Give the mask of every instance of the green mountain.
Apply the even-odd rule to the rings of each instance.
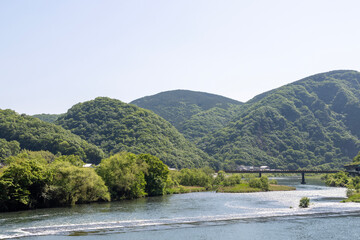
[[[350,161],[358,152],[360,148],[360,73],[355,71],[334,71],[326,73],[318,74],[268,92],[261,94],[240,107],[238,114],[227,126],[206,136],[199,142],[198,146],[216,159],[224,162],[227,168],[234,168],[238,165],[268,165],[274,168],[287,168],[294,169],[315,166],[319,168],[339,168],[346,162]]]
[[[43,114],[38,114],[32,115],[32,116],[37,118],[43,121],[51,123],[55,122],[62,114],[47,114],[41,113]]]
[[[97,147],[88,143],[84,140],[59,126],[39,120],[39,119],[23,114],[21,115],[11,110],[0,110],[0,140],[1,145],[0,150],[4,153],[0,153],[4,158],[19,152],[19,148],[35,151],[46,150],[55,154],[60,153],[64,155],[72,155],[70,154],[78,155],[85,161],[96,163],[100,162],[103,156],[103,152]]]
[[[178,168],[189,167],[197,167],[204,166],[206,162],[212,161],[211,158],[183,137],[171,124],[159,116],[150,111],[138,107],[134,105],[124,103],[118,100],[103,97],[99,97],[94,100],[74,105],[68,112],[59,118],[56,123],[71,131],[87,141],[100,147],[107,153],[112,154],[122,151],[126,151],[138,154],[141,153],[148,153],[158,157],[169,166]]]
[[[237,107],[241,105],[242,103],[235,100],[217,95],[201,92],[197,92],[186,90],[174,90],[160,93],[152,96],[145,97],[135,100],[131,103],[143,108],[151,110],[165,119],[173,125],[188,139],[196,143],[203,137],[212,131],[223,127],[226,125],[236,112]]]

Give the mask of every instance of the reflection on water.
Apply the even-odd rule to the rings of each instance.
[[[29,239],[62,239],[74,236],[78,238],[99,238],[95,236],[101,235],[101,239],[116,239],[120,236],[129,239],[152,239],[156,237],[160,239],[178,239],[177,234],[195,239],[211,239],[215,236],[222,236],[234,239],[242,235],[246,239],[256,239],[261,237],[277,239],[299,239],[303,237],[321,237],[321,231],[326,230],[329,234],[338,228],[329,229],[325,226],[330,226],[336,222],[351,233],[351,222],[360,218],[360,205],[353,203],[339,203],[345,196],[345,188],[329,188],[315,182],[311,179],[307,179],[308,185],[300,185],[300,178],[278,178],[278,183],[297,186],[297,191],[281,192],[272,192],[237,194],[207,192],[146,198],[129,201],[95,204],[81,205],[65,208],[44,209],[12,213],[1,213],[0,218],[0,239],[19,237],[25,237]],[[298,206],[300,198],[305,196],[311,198],[311,206],[307,209],[300,209]],[[308,235],[301,232],[302,228]],[[311,221],[314,225],[309,225]]]

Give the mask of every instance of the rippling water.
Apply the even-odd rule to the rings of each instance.
[[[339,203],[345,196],[345,188],[331,188],[312,183],[305,185],[299,185],[299,179],[289,178],[278,179],[279,183],[297,186],[297,191],[236,194],[208,192],[166,196],[110,203],[82,205],[66,208],[45,209],[12,213],[0,213],[0,239],[16,238],[31,239],[61,239],[74,238],[95,239],[181,239],[185,238],[194,239],[322,239],[342,239],[357,238],[360,233],[357,229],[360,222],[360,204],[352,203]],[[307,209],[300,209],[298,206],[300,198],[305,196],[311,198],[311,206]]]

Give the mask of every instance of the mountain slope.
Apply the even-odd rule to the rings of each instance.
[[[260,95],[240,107],[239,115],[224,128],[204,137],[198,145],[211,156],[225,163],[228,168],[234,168],[236,164],[255,165],[268,165],[272,167],[295,169],[305,167],[317,166],[321,168],[333,168],[342,167],[343,163],[350,161],[358,152],[360,148],[360,73],[355,71],[333,71],[312,76]]]
[[[145,97],[135,100],[131,103],[143,108],[151,110],[165,119],[173,125],[188,139],[194,142],[196,142],[211,131],[224,127],[231,118],[235,108],[242,104],[241,102],[218,95],[201,92],[197,92],[186,90],[174,90],[160,93],[152,96]]]
[[[32,116],[37,118],[43,121],[51,123],[55,122],[59,117],[60,116],[62,115],[60,114],[47,114],[41,113],[43,114],[38,114],[32,115]]]
[[[162,118],[150,111],[138,107],[134,105],[124,103],[118,100],[103,97],[99,97],[94,100],[74,105],[68,112],[59,118],[56,123],[78,135],[82,138],[100,147],[107,153],[116,153],[122,151],[126,151],[136,153],[149,153],[158,157],[165,163],[172,167],[182,168],[183,167],[204,166],[205,162],[212,160],[203,152],[197,148],[183,137],[173,126]]]
[[[21,115],[11,110],[0,110],[0,138],[4,139],[7,141],[16,141],[20,144],[20,148],[34,151],[45,150],[49,151],[55,154],[60,153],[64,155],[69,155],[73,154],[78,155],[85,161],[96,163],[100,162],[100,161],[103,156],[103,152],[97,147],[88,143],[84,140],[59,126],[42,121],[34,117],[28,116],[24,114]]]

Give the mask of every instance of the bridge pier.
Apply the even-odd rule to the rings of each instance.
[[[262,176],[261,170],[259,173],[259,178],[263,177]]]
[[[305,172],[300,173],[302,174],[302,179],[301,184],[306,184],[305,179]]]

